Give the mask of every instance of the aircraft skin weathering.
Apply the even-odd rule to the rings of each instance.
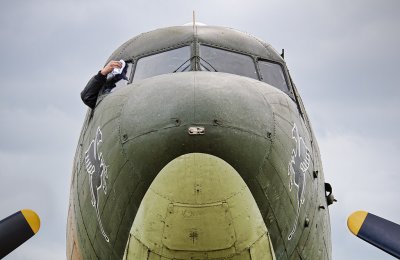
[[[331,236],[328,205],[326,197],[324,176],[318,146],[300,96],[290,76],[284,59],[269,44],[248,34],[232,29],[213,26],[177,26],[159,29],[136,36],[117,49],[108,60],[124,60],[128,67],[128,81],[120,84],[109,94],[99,96],[95,108],[87,113],[78,142],[73,168],[67,229],[67,259],[331,259]]]

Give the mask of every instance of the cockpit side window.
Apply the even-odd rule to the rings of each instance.
[[[259,60],[258,63],[260,71],[260,76],[262,81],[271,85],[281,90],[291,96],[281,65],[274,63],[266,61]]]
[[[117,82],[115,87],[110,91],[113,92],[119,89],[120,88],[124,87],[129,83],[131,78],[132,70],[133,65],[132,62],[128,62],[126,63],[127,69],[125,76],[126,74],[127,79],[122,79]]]
[[[223,72],[249,77],[254,79],[258,79],[258,77],[254,61],[251,57],[246,55],[217,48],[207,46],[203,45],[200,45],[200,55],[199,62],[201,70],[215,72]]]
[[[137,62],[136,67],[133,79],[133,82],[147,78],[163,74],[188,71],[191,69],[191,50],[190,46],[187,46],[179,48],[159,53],[141,58]]]

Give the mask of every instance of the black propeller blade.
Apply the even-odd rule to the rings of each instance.
[[[400,259],[400,225],[370,213],[363,211],[358,211],[353,213],[348,217],[347,224],[349,229],[353,234],[367,242],[377,247],[395,257]]]
[[[31,210],[25,209],[20,211],[19,211],[0,221],[0,259],[3,258],[30,238],[37,233],[40,227],[40,220],[37,214]]]

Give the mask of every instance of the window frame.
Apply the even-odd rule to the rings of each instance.
[[[131,64],[131,69],[129,75],[125,75],[129,78],[128,79],[126,83],[126,85],[131,84],[133,74],[134,64],[133,59],[129,59],[125,61],[126,66],[128,66],[128,64]],[[119,89],[123,87],[124,86],[117,86],[118,82],[117,81],[116,87],[111,90],[111,92],[112,92]]]
[[[279,65],[281,67],[285,81],[289,91],[289,93],[285,93],[294,100],[295,100],[295,96],[293,92],[293,88],[291,82],[288,77],[288,74],[286,66],[279,62],[267,59],[261,57],[257,57],[256,62],[257,69],[259,73],[259,80],[264,83],[269,84],[265,82],[264,82],[262,78],[262,75],[259,63],[260,61],[262,62],[266,62]],[[280,88],[273,86],[278,89]]]

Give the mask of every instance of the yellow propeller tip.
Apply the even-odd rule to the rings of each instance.
[[[35,235],[37,233],[40,228],[40,219],[38,215],[33,211],[29,209],[22,209],[21,212],[25,218]]]
[[[364,211],[356,211],[349,216],[347,220],[347,225],[350,231],[356,236],[357,236],[368,214],[368,212]]]

